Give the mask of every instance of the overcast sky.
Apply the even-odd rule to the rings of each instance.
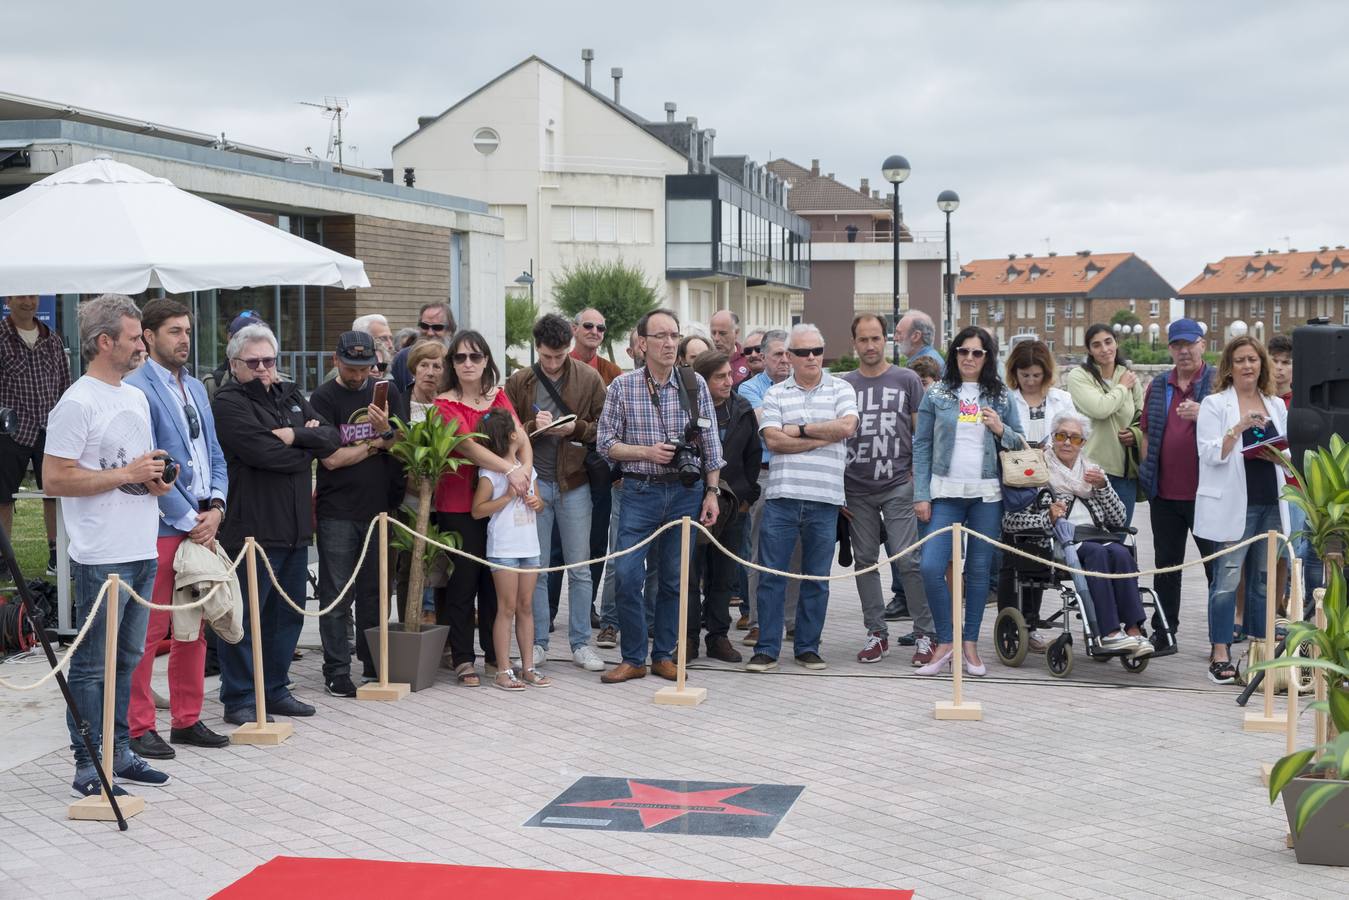
[[[243,142],[297,152],[310,145],[322,155],[330,123],[297,101],[340,95],[351,101],[344,137],[363,166],[388,166],[392,144],[414,129],[417,115],[437,113],[532,53],[580,77],[580,48],[595,48],[597,83],[607,85],[610,66],[624,67],[623,103],[655,120],[668,99],[718,132],[716,152],[820,163],[846,182],[881,181],[880,162],[891,152],[908,156],[914,171],[901,193],[907,223],[918,232],[942,227],[934,196],[945,187],[959,191],[963,205],[953,217],[955,250],[965,259],[1054,250],[1137,251],[1179,289],[1212,260],[1257,249],[1349,244],[1349,120],[1344,103],[1349,77],[1349,7],[1341,3],[1165,2],[757,2],[685,0],[674,4],[571,2],[235,2],[223,5],[141,0],[133,4],[49,0],[5,5],[0,90],[213,133]]]

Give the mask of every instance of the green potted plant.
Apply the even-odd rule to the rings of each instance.
[[[1349,544],[1349,446],[1336,434],[1327,446],[1306,451],[1301,471],[1280,456],[1279,461],[1296,475],[1296,483],[1283,487],[1283,498],[1302,509],[1308,519],[1302,532],[1324,564],[1327,575],[1322,599],[1325,627],[1304,620],[1290,623],[1282,655],[1251,667],[1254,671],[1295,667],[1310,668],[1325,687],[1326,700],[1311,702],[1307,708],[1329,716],[1330,740],[1323,745],[1303,748],[1278,760],[1269,777],[1270,803],[1282,796],[1299,863],[1349,866],[1349,614],[1344,573],[1345,549]],[[1315,659],[1294,655],[1304,644],[1316,647]]]
[[[436,485],[444,475],[454,472],[465,460],[452,454],[460,443],[478,436],[474,433],[460,434],[458,421],[447,421],[437,413],[410,425],[395,417],[394,423],[401,436],[389,451],[404,466],[410,490],[418,497],[414,529],[409,546],[411,558],[407,595],[403,599],[402,622],[389,624],[389,677],[392,682],[408,683],[414,692],[434,684],[449,627],[441,625],[423,626],[421,620],[422,595],[427,572],[440,548],[428,545],[423,534],[452,546],[459,546],[460,535],[432,532],[430,522]],[[378,648],[378,628],[366,631],[371,648]]]

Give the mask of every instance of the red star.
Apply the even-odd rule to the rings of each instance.
[[[724,800],[750,790],[752,786],[746,786],[689,792],[672,791],[628,779],[629,797],[560,804],[564,806],[630,810],[635,810],[639,813],[644,829],[667,822],[691,812],[731,815],[762,816],[769,814],[752,809],[726,804]]]

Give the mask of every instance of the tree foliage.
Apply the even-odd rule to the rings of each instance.
[[[507,374],[522,365],[508,354],[511,347],[526,346],[532,341],[532,328],[539,315],[538,305],[525,294],[508,294],[505,301],[505,341],[507,352],[506,362]]]
[[[563,314],[572,317],[587,308],[594,308],[604,316],[607,326],[605,345],[606,355],[613,359],[613,342],[625,336],[634,328],[641,317],[659,306],[661,294],[658,284],[650,281],[639,267],[630,266],[621,261],[591,261],[563,269],[563,276],[553,286],[553,301]]]
[[[1109,324],[1113,325],[1116,324],[1131,326],[1141,323],[1136,314],[1126,309],[1120,309],[1114,313]]]

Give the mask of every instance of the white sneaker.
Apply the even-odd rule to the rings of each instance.
[[[1100,644],[1103,650],[1110,651],[1127,650],[1131,651],[1135,650],[1137,646],[1137,642],[1135,638],[1122,632],[1116,634],[1103,637],[1100,640]]]
[[[540,645],[534,644],[532,654],[532,667],[538,668],[546,663],[548,654],[548,649]]]
[[[606,664],[589,645],[584,645],[573,650],[573,661],[575,665],[591,672],[601,671],[606,668]]]

